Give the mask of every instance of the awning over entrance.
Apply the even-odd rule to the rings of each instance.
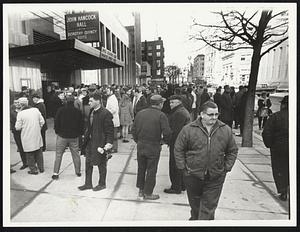
[[[42,71],[46,71],[75,70],[79,69],[86,70],[123,67],[124,63],[114,58],[110,57],[106,54],[101,54],[100,50],[96,48],[91,47],[80,41],[76,39],[72,39],[70,40],[61,40],[57,41],[31,45],[17,47],[13,47],[9,49],[9,58],[14,59],[31,60],[40,63]]]

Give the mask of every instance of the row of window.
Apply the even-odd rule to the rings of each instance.
[[[159,44],[158,44],[155,46],[156,50],[160,50],[161,49],[161,45]],[[152,50],[152,46],[150,44],[148,47],[147,45],[147,50]],[[142,51],[145,49],[143,45],[141,48]]]
[[[117,54],[117,58],[120,60],[124,61],[124,52],[126,52],[126,47],[123,43],[123,42],[118,39],[108,28],[105,28],[105,32],[107,33],[104,33],[104,26],[100,21],[100,37],[101,35],[100,41],[102,41],[102,46],[113,52]],[[112,43],[110,42],[106,42],[108,41],[112,41]],[[106,38],[106,39],[103,38],[107,37]]]

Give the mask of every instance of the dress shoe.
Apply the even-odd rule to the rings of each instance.
[[[79,186],[78,189],[82,191],[85,190],[91,189],[94,188],[90,185],[82,185],[84,186]]]
[[[17,172],[13,169],[10,169],[10,172],[11,174]]]
[[[92,191],[99,191],[104,189],[107,187],[104,185],[98,185],[92,189],[94,190]]]
[[[20,170],[22,170],[28,167],[28,165],[22,165],[20,168]]]
[[[138,195],[140,197],[144,197],[144,193],[143,190],[140,189]]]
[[[169,188],[171,189],[164,189],[164,192],[170,194],[179,194],[182,192],[177,190],[176,190]]]
[[[287,200],[287,194],[285,193],[281,193],[279,197],[280,200],[285,201]]]
[[[144,194],[144,200],[156,200],[160,198],[159,195],[153,194]]]
[[[55,180],[57,180],[59,177],[59,175],[55,174],[53,176],[52,174],[52,179]]]
[[[38,173],[37,171],[28,171],[28,174],[35,175],[39,174]]]
[[[44,169],[41,169],[39,170],[41,174],[42,173],[44,172]]]
[[[81,177],[81,173],[77,173],[75,174],[79,177]]]

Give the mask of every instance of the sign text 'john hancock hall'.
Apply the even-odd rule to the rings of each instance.
[[[66,29],[66,38],[69,39],[73,39],[75,38],[82,41],[83,42],[95,42],[99,41],[99,17],[98,12],[85,12],[83,13],[79,13],[69,14],[65,15]]]

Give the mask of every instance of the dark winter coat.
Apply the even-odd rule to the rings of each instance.
[[[144,152],[148,154],[152,154],[154,156],[159,156],[161,148],[161,139],[163,134],[163,140],[168,144],[170,139],[171,134],[171,130],[169,126],[168,119],[166,115],[158,109],[153,107],[149,107],[149,108],[142,110],[137,114],[132,127],[132,132],[133,138],[137,145],[138,152]]]
[[[200,99],[201,103],[200,101],[200,106],[204,104],[206,101],[210,100],[210,97],[208,93],[207,92],[203,92],[201,96],[201,101]]]
[[[221,101],[222,95],[219,93],[215,93],[213,99],[214,97],[214,101],[217,105],[220,112],[221,106]]]
[[[113,117],[111,113],[106,109],[104,107],[100,107],[95,113],[91,110],[90,115],[90,117],[92,113],[94,113],[92,125],[91,126],[90,121],[89,119],[88,125],[88,129],[84,137],[83,149],[87,146],[86,154],[90,159],[93,165],[99,165],[100,163],[100,153],[97,151],[98,147],[104,148],[103,147],[108,143],[113,144],[114,129],[113,120],[112,122]]]
[[[142,95],[136,103],[137,104],[133,107],[134,111],[134,115],[135,115],[140,111],[148,107],[148,104],[146,98]]]
[[[174,146],[176,139],[179,133],[183,127],[184,126],[190,122],[190,115],[189,113],[181,103],[180,105],[179,105],[172,109],[169,115],[169,124],[172,131],[172,135],[170,141],[170,146],[172,145]]]
[[[221,97],[220,106],[220,111],[221,115],[220,116],[220,120],[224,122],[233,120],[233,113],[234,111],[233,106],[232,99],[229,93],[224,92]]]
[[[184,169],[187,171],[187,175],[194,175],[201,179],[204,179],[205,173],[208,171],[212,179],[219,177],[232,169],[236,159],[238,151],[236,143],[231,130],[228,126],[219,120],[214,125],[209,134],[201,122],[201,118],[196,120],[183,127],[177,138],[174,151],[176,163],[178,169]]]
[[[76,138],[82,135],[83,133],[83,127],[84,129],[82,114],[80,110],[74,107],[74,104],[70,102],[63,107],[59,108],[56,114],[56,116],[54,122],[54,127],[55,133],[64,138]]]
[[[288,185],[289,175],[289,121],[288,110],[284,109],[271,115],[267,121],[264,127],[262,134],[263,140],[266,147],[270,148],[273,174],[275,181],[276,186],[279,193]]]

